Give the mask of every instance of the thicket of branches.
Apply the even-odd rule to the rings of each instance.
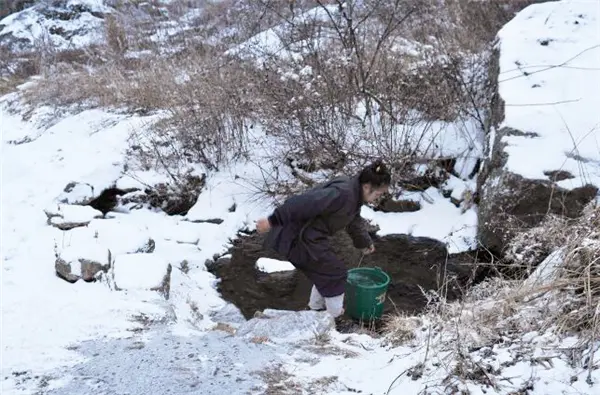
[[[201,13],[189,13],[191,5],[180,1],[161,6],[151,3],[143,8],[131,2],[112,2],[118,11],[105,17],[106,45],[60,52],[41,42],[34,52],[34,73],[44,76],[28,98],[32,104],[47,103],[62,105],[114,107],[144,113],[163,110],[168,116],[138,140],[138,149],[147,164],[181,167],[189,163],[202,163],[209,169],[216,169],[229,161],[246,155],[253,148],[250,135],[260,129],[279,140],[283,148],[273,153],[282,164],[293,164],[297,169],[338,171],[352,169],[377,155],[407,172],[412,163],[435,156],[433,122],[473,122],[483,128],[486,108],[491,94],[487,76],[489,50],[497,28],[513,16],[515,2],[477,2],[458,0],[424,2],[416,0],[324,1],[230,1],[205,4]]]

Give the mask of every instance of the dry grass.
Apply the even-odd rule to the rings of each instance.
[[[231,335],[235,335],[236,331],[236,329],[230,325],[229,324],[221,323],[217,323],[213,329],[213,330],[218,331],[222,331],[230,334]]]
[[[424,324],[418,317],[412,317],[400,314],[388,317],[385,321],[384,332],[388,334],[386,338],[392,346],[397,347],[406,343],[411,340],[415,339],[415,331]]]
[[[461,301],[446,304],[443,300],[431,304],[429,312],[421,317],[427,324],[419,327],[426,332],[415,330],[418,325],[406,317],[398,317],[388,322],[388,337],[392,343],[401,344],[415,335],[436,353],[445,352],[444,363],[449,375],[446,384],[455,385],[459,381],[477,382],[494,388],[499,384],[494,378],[497,372],[476,361],[469,355],[477,350],[487,349],[491,351],[495,345],[509,344],[517,347],[516,363],[522,356],[532,352],[532,345],[522,339],[523,335],[530,333],[553,334],[549,339],[559,340],[565,336],[576,335],[580,342],[567,351],[574,353],[567,358],[573,366],[578,366],[591,372],[594,368],[593,358],[581,357],[586,353],[592,354],[600,337],[600,206],[591,202],[585,209],[582,217],[568,223],[551,219],[545,223],[546,237],[555,237],[555,242],[560,245],[532,274],[522,279],[491,278],[469,290]],[[539,361],[532,356],[531,363],[545,363],[542,357]]]
[[[553,251],[563,246],[567,243],[568,234],[563,231],[577,221],[561,216],[550,214],[545,218],[540,225],[517,234],[507,245],[506,252],[503,260],[506,264],[522,269],[518,272],[524,272],[528,274],[544,259]]]
[[[263,380],[267,387],[261,393],[264,395],[290,395],[302,393],[302,385],[294,379],[292,375],[286,371],[282,365],[277,365],[277,366],[265,368],[264,370],[255,373]]]

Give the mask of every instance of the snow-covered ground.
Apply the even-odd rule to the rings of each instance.
[[[63,394],[145,392],[139,381],[166,380],[156,388],[169,388],[178,393],[198,393],[198,386],[215,378],[222,386],[202,393],[235,393],[240,389],[264,392],[264,385],[253,379],[236,387],[237,378],[245,380],[252,370],[283,364],[283,375],[270,379],[298,394],[303,386],[306,393],[350,394],[355,392],[389,394],[446,393],[462,388],[473,394],[510,394],[532,385],[531,394],[598,394],[599,370],[588,372],[555,350],[572,347],[578,339],[558,339],[546,333],[530,333],[469,351],[469,359],[479,366],[480,378],[462,382],[456,378],[444,381],[457,367],[456,351],[444,333],[434,332],[432,317],[425,317],[407,328],[414,335],[397,347],[365,335],[343,335],[331,330],[329,341],[306,342],[301,346],[216,334],[210,329],[222,321],[240,325],[239,313],[220,298],[215,288],[216,277],[206,271],[205,260],[224,252],[239,228],[252,228],[254,220],[269,213],[270,204],[258,201],[248,183],[261,177],[259,168],[240,162],[226,171],[211,175],[196,205],[183,218],[148,209],[125,210],[96,219],[99,213],[70,206],[55,207],[66,195],[76,201],[92,189],[95,194],[112,184],[124,189],[162,181],[162,175],[148,172],[124,172],[129,135],[154,123],[159,116],[139,117],[94,110],[60,116],[56,122],[45,124],[52,109],[38,108],[27,122],[7,109],[15,95],[1,98],[0,129],[2,136],[2,371],[3,394],[48,393]],[[501,94],[507,103],[505,125],[540,134],[541,138],[510,137],[508,166],[529,177],[542,178],[544,170],[569,169],[576,177],[566,183],[592,180],[599,184],[600,155],[598,97],[592,88],[600,82],[599,3],[588,1],[567,1],[530,6],[501,31]],[[422,209],[414,213],[384,214],[365,208],[362,213],[380,226],[382,234],[397,232],[439,238],[455,253],[474,246],[477,208],[460,209],[433,188],[410,197],[421,202]],[[114,262],[104,281],[69,283],[55,276],[56,256],[72,263],[74,275],[78,258]],[[512,79],[510,68],[548,66],[562,63],[583,51],[571,64]],[[171,266],[169,299],[152,289],[158,287]],[[467,178],[449,180],[455,193],[474,187]],[[86,222],[88,226],[60,231],[55,222]],[[60,211],[63,215],[49,224],[45,211]],[[90,185],[67,193],[64,188],[73,182]],[[577,155],[587,161],[573,161],[572,141],[579,143]],[[160,330],[145,328],[147,320],[161,323]],[[140,252],[151,238],[155,247],[152,252]],[[49,381],[23,380],[23,376],[53,378]],[[530,104],[565,101],[578,102],[539,106]],[[262,261],[257,264],[267,271],[274,269]],[[220,218],[221,224],[199,221]],[[149,369],[140,375],[137,370],[141,365]],[[232,349],[238,361],[226,355]],[[544,46],[537,39],[552,39]],[[178,362],[187,356],[191,363]],[[219,374],[225,363],[229,370]]]

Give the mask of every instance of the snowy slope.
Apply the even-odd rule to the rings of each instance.
[[[37,46],[42,48],[71,49],[80,48],[92,44],[100,43],[104,40],[103,25],[104,14],[109,13],[113,10],[104,4],[103,0],[68,0],[63,2],[56,2],[48,4],[44,2],[39,2],[35,5],[22,11],[9,15],[0,21],[0,36],[3,43],[7,43],[13,50],[26,49]]]
[[[568,171],[574,178],[558,182],[559,186],[570,189],[589,183],[600,186],[600,97],[598,90],[600,83],[600,2],[585,0],[556,1],[529,6],[503,27],[499,33],[501,54],[500,61],[499,92],[505,102],[505,119],[501,127],[510,127],[526,133],[535,133],[538,137],[508,136],[502,139],[507,145],[508,161],[506,165],[509,171],[534,179],[549,179],[543,172],[559,170]]]
[[[70,243],[62,231],[47,225],[43,210],[51,204],[70,181],[84,179],[101,189],[118,178],[129,128],[138,126],[145,120],[140,118],[124,118],[97,111],[85,112],[56,124],[42,133],[3,110],[0,114],[2,138],[2,315],[3,321],[2,340],[3,376],[12,370],[53,368],[56,363],[75,361],[77,356],[63,348],[71,342],[108,333],[119,333],[131,326],[126,316],[142,310],[154,315],[159,309],[151,302],[159,299],[150,293],[135,298],[112,292],[101,284],[69,284],[54,276],[54,244],[62,245]],[[8,140],[30,136],[34,138],[42,135],[32,142],[18,145],[6,144]],[[93,127],[112,120],[115,125],[95,134]]]
[[[205,329],[213,324],[208,314],[227,305],[216,293],[214,276],[206,271],[203,263],[215,255],[224,252],[238,229],[250,226],[266,209],[260,204],[246,202],[253,194],[247,192],[248,186],[235,177],[252,180],[252,168],[241,167],[233,174],[224,173],[217,178],[211,177],[207,194],[190,213],[191,218],[202,214],[224,218],[223,224],[193,223],[188,219],[144,209],[109,214],[106,218],[95,218],[96,214],[83,216],[79,206],[65,206],[62,211],[66,221],[91,221],[87,226],[64,231],[48,225],[46,213],[56,211],[56,203],[68,196],[74,200],[92,190],[97,194],[112,184],[122,188],[139,187],[165,181],[165,176],[153,172],[123,173],[129,136],[155,122],[159,116],[142,117],[119,115],[98,110],[64,115],[48,123],[49,108],[39,108],[27,123],[10,111],[16,96],[10,94],[0,101],[0,131],[2,135],[2,351],[2,377],[10,377],[13,372],[27,371],[42,372],[79,362],[80,355],[66,347],[85,340],[106,337],[131,337],[133,329],[141,325],[131,318],[144,314],[154,320],[176,321],[175,329],[182,333]],[[80,258],[105,260],[109,249],[114,259],[114,285],[125,290],[117,293],[103,282],[70,284],[54,275],[56,254],[70,263]],[[162,281],[167,263],[172,265],[170,298],[168,302],[156,292],[149,290]],[[214,191],[222,187],[228,192],[228,199],[215,198],[216,205],[204,205]],[[136,253],[150,238],[156,247],[151,254]],[[64,190],[72,181],[91,188],[79,187],[68,195]],[[179,270],[184,261],[190,270],[188,275]],[[229,211],[233,202],[240,207],[234,212]],[[191,301],[197,303],[192,313]]]
[[[87,227],[64,232],[48,224],[44,210],[54,205],[69,182],[89,183],[97,191],[114,184],[125,189],[162,180],[161,174],[136,173],[134,178],[123,174],[128,137],[133,130],[142,130],[158,118],[118,115],[99,110],[64,115],[55,123],[43,127],[41,122],[53,109],[39,108],[28,122],[9,112],[6,105],[14,96],[0,99],[0,131],[2,135],[2,392],[16,394],[34,388],[16,387],[15,372],[56,373],[84,359],[93,361],[93,353],[84,356],[68,346],[90,339],[133,336],[131,330],[139,325],[131,317],[143,313],[155,319],[168,321],[179,335],[202,335],[214,324],[210,314],[228,306],[215,291],[215,277],[204,269],[204,260],[224,251],[238,229],[252,226],[253,220],[269,212],[269,202],[257,202],[250,184],[261,178],[260,169],[244,163],[233,164],[230,169],[208,177],[208,186],[185,218],[144,209],[113,213],[104,218],[78,215],[77,220],[90,221]],[[542,137],[533,140],[521,137],[508,137],[509,168],[530,177],[543,179],[543,170],[567,169],[578,177],[562,184],[576,184],[598,175],[598,95],[593,93],[598,74],[599,3],[591,1],[566,1],[529,7],[501,31],[501,93],[507,104],[505,125],[537,133]],[[364,335],[333,335],[327,357],[295,346],[288,349],[236,343],[245,359],[254,354],[282,353],[295,382],[310,389],[316,380],[331,379],[325,394],[375,393],[410,394],[426,390],[434,394],[453,389],[445,379],[453,370],[456,354],[448,337],[430,331],[430,317],[424,317],[422,322],[413,326],[416,338],[396,348]],[[486,369],[481,382],[449,380],[472,394],[514,394],[521,390],[531,394],[596,393],[599,389],[586,383],[586,369],[571,366],[555,349],[574,347],[577,339],[560,340],[544,334],[530,333],[469,352],[470,357]],[[445,240],[453,253],[472,247],[475,235],[476,208],[463,212],[433,189],[413,197],[424,207],[416,213],[384,214],[365,208],[363,214],[381,226],[381,233],[403,232]],[[116,264],[126,262],[113,273],[124,291],[114,291],[103,282],[70,284],[54,275],[55,252],[71,257],[104,254],[105,248],[117,253]],[[561,63],[585,50],[568,68],[558,67],[524,77],[522,72],[510,71],[516,60],[526,67]],[[169,301],[149,289],[155,286],[167,263],[173,266]],[[218,371],[213,355],[207,351],[194,366],[206,372]],[[134,251],[148,237],[157,244],[150,259]],[[440,149],[459,154],[469,147],[448,136],[456,145],[441,144]],[[572,148],[572,138],[580,143],[578,155],[589,160],[576,162],[564,153]],[[539,106],[514,106],[542,102],[574,100],[578,102]],[[475,306],[471,314],[496,307],[491,303]],[[221,224],[192,222],[220,218]],[[538,43],[539,38],[553,38],[546,47]],[[464,188],[473,186],[462,180],[452,180]],[[591,376],[593,383],[600,382],[598,369]],[[136,358],[127,365],[134,373]],[[105,348],[102,355],[115,363]],[[226,343],[228,337],[217,337],[215,341]],[[564,124],[572,125],[570,134],[565,132]],[[30,23],[23,31],[35,31]],[[189,271],[179,270],[185,261]],[[496,378],[490,372],[502,369]],[[98,367],[83,372],[98,372]]]

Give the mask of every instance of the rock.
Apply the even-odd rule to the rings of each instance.
[[[70,182],[64,189],[63,193],[62,193],[57,197],[57,201],[61,203],[70,204],[85,205],[94,199],[95,195],[94,192],[94,188],[91,184],[76,182]]]
[[[236,332],[236,336],[247,338],[264,338],[274,342],[296,342],[304,340],[314,339],[317,336],[326,334],[336,326],[333,317],[325,312],[307,311],[280,311],[269,309],[265,309],[259,318],[253,318],[246,322],[240,325]]]
[[[223,219],[219,218],[198,219],[194,220],[188,220],[187,218],[183,220],[186,221],[188,221],[194,223],[208,223],[218,225],[222,224],[224,221]]]
[[[135,253],[150,253],[154,252],[156,244],[154,240],[152,238],[148,238],[148,239],[147,243],[142,246],[135,251]]]
[[[111,266],[111,256],[110,252],[107,248],[97,244],[91,243],[87,245],[73,245],[64,248],[57,253],[57,258],[55,262],[55,270],[57,275],[67,281],[73,283],[81,279],[88,282],[95,280],[98,273],[103,272],[107,272]]]
[[[421,209],[421,205],[418,201],[410,200],[404,200],[386,199],[378,207],[380,211],[387,212],[413,212],[417,211]]]
[[[69,230],[88,225],[94,218],[102,218],[102,213],[88,206],[84,206],[65,204],[59,204],[45,210],[44,211],[48,219],[48,224],[56,227],[62,230]]]
[[[88,205],[99,211],[104,215],[113,210],[117,205],[119,201],[118,197],[127,193],[131,191],[127,190],[124,190],[112,187],[104,190],[96,197],[88,203]]]
[[[158,255],[146,253],[134,253],[130,254],[122,254],[115,257],[113,270],[115,287],[118,290],[151,290],[160,292],[167,300],[169,298],[170,286],[170,279],[172,267],[170,263]]]
[[[102,43],[103,35],[99,33],[103,27],[103,19],[105,14],[109,13],[113,10],[105,5],[100,1],[89,2],[73,1],[37,1],[32,6],[10,15],[0,21],[0,44],[12,51],[24,51],[33,50],[38,40],[42,38],[41,34],[45,34],[45,40],[57,50],[75,49],[83,43],[87,44]],[[38,26],[38,29],[31,30],[31,26]]]
[[[211,312],[210,316],[212,321],[225,324],[238,326],[246,322],[246,320],[238,307],[231,303],[227,303],[223,308],[217,311]]]
[[[575,178],[570,172],[562,170],[554,170],[552,171],[544,171],[544,174],[549,177],[550,181],[556,182]]]
[[[521,133],[510,128],[502,128],[496,132],[496,136],[490,159],[484,162],[484,168],[479,180],[478,239],[482,245],[497,255],[502,255],[505,251],[510,240],[518,234],[540,224],[547,214],[556,214],[571,218],[578,217],[585,206],[597,196],[598,188],[593,185],[587,185],[569,190],[559,187],[554,181],[538,179],[528,179],[505,169],[507,155],[504,149],[507,144],[502,141],[503,137]],[[565,176],[564,174],[552,172],[548,174]]]
[[[55,270],[58,277],[63,279],[71,283],[75,283],[77,281],[81,278],[79,274],[73,273],[72,269],[71,264],[60,258],[57,258],[55,262]]]
[[[208,238],[212,237],[216,228],[212,225],[196,224],[186,221],[179,221],[171,227],[170,226],[168,233],[165,233],[165,240],[173,241],[179,244],[186,244],[197,245],[202,237],[203,243]]]
[[[511,239],[520,233],[540,224],[547,214],[553,214],[569,218],[578,217],[587,203],[596,198],[599,185],[584,184],[595,178],[586,176],[597,172],[596,155],[585,158],[579,156],[579,147],[585,152],[586,145],[595,144],[594,136],[587,130],[592,130],[596,121],[590,114],[585,99],[580,103],[585,112],[574,118],[578,120],[577,130],[568,130],[569,118],[559,113],[552,106],[540,106],[531,114],[544,122],[540,123],[530,120],[518,107],[505,105],[504,99],[510,102],[520,99],[531,83],[529,79],[520,79],[514,75],[523,76],[524,72],[514,67],[531,62],[530,51],[523,50],[518,60],[514,58],[515,54],[508,49],[506,55],[501,53],[503,48],[511,48],[519,38],[513,34],[526,32],[532,37],[528,45],[536,46],[537,39],[546,40],[548,31],[540,30],[531,16],[538,11],[533,7],[517,15],[520,22],[507,24],[498,34],[498,43],[490,58],[488,74],[490,78],[487,85],[490,106],[485,117],[488,121],[486,125],[485,156],[477,181],[478,211],[478,241],[494,255],[503,256]],[[558,91],[568,91],[577,96],[588,89],[584,83],[573,84],[572,80],[585,81],[574,77],[555,80],[553,90]],[[505,84],[498,84],[498,78],[501,74]],[[554,56],[562,51],[557,46],[553,52]],[[531,149],[538,150],[526,156]]]
[[[144,225],[136,222],[125,215],[120,218],[102,219],[96,219],[89,223],[86,228],[80,228],[72,230],[71,243],[85,245],[91,241],[105,246],[111,251],[114,256],[126,253],[153,252],[155,247],[155,242],[150,236],[148,228]]]
[[[110,267],[110,252],[109,255],[109,264],[103,264],[103,263],[85,259],[80,259],[79,261],[81,265],[81,278],[85,281],[93,281],[99,272],[107,272]]]

